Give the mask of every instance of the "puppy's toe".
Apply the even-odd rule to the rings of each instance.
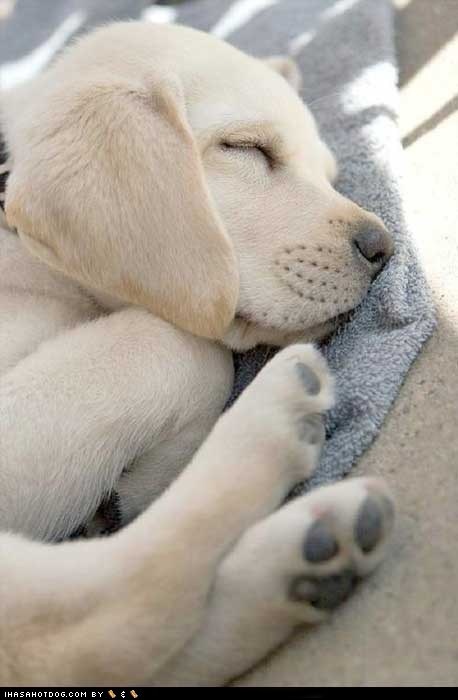
[[[384,513],[382,507],[374,497],[368,496],[362,504],[360,508],[355,522],[354,533],[355,541],[362,551],[367,554],[373,551],[383,537],[384,527]]]
[[[304,548],[304,556],[307,561],[311,563],[320,563],[331,560],[337,553],[339,549],[339,543],[331,527],[325,522],[317,520],[309,529],[305,539]]]

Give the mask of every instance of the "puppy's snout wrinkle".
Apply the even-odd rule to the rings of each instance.
[[[391,257],[394,251],[394,247],[393,240],[389,233],[381,226],[372,223],[368,224],[366,223],[359,226],[352,240],[352,244],[356,249],[359,255],[363,257],[365,261],[370,264],[373,276],[379,273],[383,268]]]

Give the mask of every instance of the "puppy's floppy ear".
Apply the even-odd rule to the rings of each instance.
[[[291,57],[280,55],[278,56],[273,56],[263,59],[266,64],[276,72],[280,74],[291,86],[298,93],[302,86],[302,75],[295,61]]]
[[[15,165],[9,179],[5,207],[8,223],[16,229],[29,250],[52,267],[88,286],[133,304],[140,305],[182,328],[209,338],[219,338],[234,316],[238,293],[238,275],[235,254],[209,193],[199,152],[187,120],[185,102],[179,80],[156,79],[148,88],[105,75],[90,79],[80,78],[79,83],[45,91],[38,105],[33,105],[15,145]]]

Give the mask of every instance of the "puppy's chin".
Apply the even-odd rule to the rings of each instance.
[[[336,323],[335,319],[298,331],[291,332],[286,329],[264,327],[260,324],[246,320],[243,316],[237,315],[222,339],[222,341],[226,346],[235,351],[246,351],[258,345],[266,345],[279,347],[283,347],[293,343],[302,342],[317,342],[323,340],[331,334],[336,329]]]

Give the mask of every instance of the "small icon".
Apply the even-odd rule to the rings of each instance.
[[[116,694],[112,691],[114,690],[109,690],[108,693],[112,699],[116,698]]]
[[[135,699],[134,700],[138,697],[138,694],[134,691],[136,690],[131,690],[130,692],[131,696]]]
[[[121,691],[121,696],[124,700],[125,696],[125,691],[123,691],[125,690]]]

